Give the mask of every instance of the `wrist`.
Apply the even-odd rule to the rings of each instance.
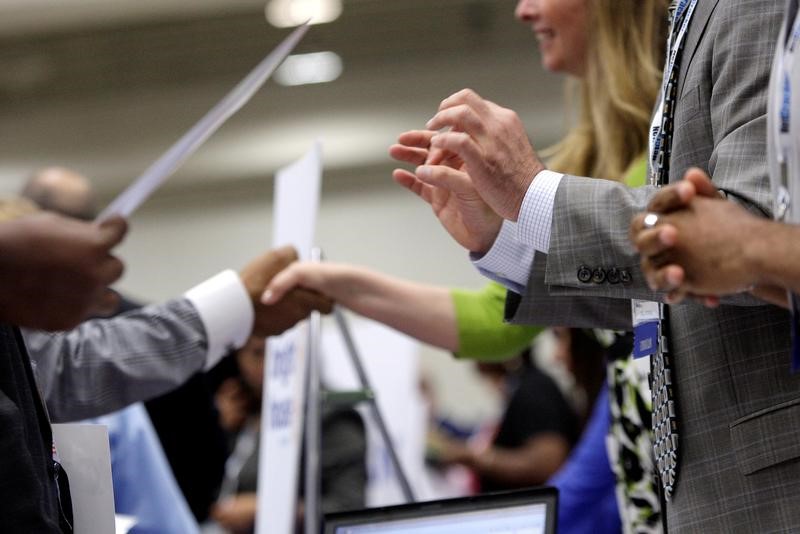
[[[474,247],[474,251],[470,246],[470,252],[476,255],[481,256],[485,255],[494,245],[502,229],[504,219],[501,217],[497,217],[496,219],[491,221],[484,230],[481,241]],[[517,214],[519,211],[519,206],[517,209]]]
[[[516,182],[516,186],[512,195],[508,197],[513,201],[509,207],[507,215],[505,218],[513,222],[517,222],[524,201],[528,191],[535,178],[543,171],[548,169],[540,162],[536,161],[526,172],[522,173],[520,179]]]
[[[796,242],[798,230],[797,226],[768,220],[756,219],[752,226],[751,230],[743,240],[743,255],[745,259],[745,269],[752,274],[752,285],[774,285],[788,287],[792,284],[787,279],[787,266],[796,264],[796,259],[791,254],[792,247],[787,247],[787,243]],[[781,251],[778,255],[775,251]]]

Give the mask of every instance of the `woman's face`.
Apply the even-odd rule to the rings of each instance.
[[[584,77],[587,52],[587,22],[588,0],[519,0],[514,14],[522,22],[530,25],[539,43],[544,68],[554,72],[562,72],[579,77]]]

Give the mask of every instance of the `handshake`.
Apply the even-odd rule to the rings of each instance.
[[[0,226],[0,289],[3,295],[3,305],[0,311],[0,321],[18,326],[51,331],[71,329],[89,317],[116,307],[118,296],[108,288],[123,275],[124,263],[112,253],[125,236],[128,224],[118,216],[99,224],[85,222],[51,213],[36,213],[4,222]],[[279,334],[306,317],[313,311],[329,313],[332,307],[331,300],[313,291],[297,288],[287,292],[280,301],[267,305],[262,302],[262,295],[272,278],[298,260],[296,251],[290,247],[282,247],[265,253],[255,258],[239,272],[239,278],[253,305],[254,315],[253,336],[267,336]]]

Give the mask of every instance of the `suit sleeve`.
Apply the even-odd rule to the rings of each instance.
[[[89,320],[69,332],[49,333],[26,330],[24,336],[31,358],[36,367],[37,381],[54,422],[72,421],[103,415],[133,403],[151,398],[171,390],[185,381],[193,374],[203,369],[207,355],[207,338],[202,321],[195,307],[185,297],[157,305],[152,305],[109,319]]]

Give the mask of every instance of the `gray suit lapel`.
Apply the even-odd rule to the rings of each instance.
[[[680,67],[678,80],[680,85],[677,97],[680,99],[683,93],[684,86],[686,81],[686,74],[691,63],[714,10],[720,0],[699,0],[690,23],[682,58],[680,61]]]

